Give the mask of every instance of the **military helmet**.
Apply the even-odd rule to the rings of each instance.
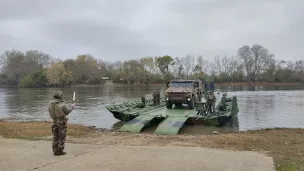
[[[62,99],[63,95],[64,94],[60,91],[56,91],[53,96],[55,99]]]

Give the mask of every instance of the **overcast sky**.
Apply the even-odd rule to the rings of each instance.
[[[212,60],[215,55],[236,55],[238,48],[244,45],[261,44],[279,59],[295,60],[304,59],[303,51],[304,41],[304,0],[192,0],[63,0],[0,0],[0,52],[13,49],[24,51],[32,49],[37,49],[63,59],[72,58],[79,54],[89,53],[100,59],[111,61],[130,59],[138,59],[144,56],[158,56],[167,55],[183,57],[187,54],[201,54],[205,59]]]

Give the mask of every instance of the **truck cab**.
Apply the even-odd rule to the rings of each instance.
[[[168,84],[167,89],[165,92],[166,101],[166,105],[168,109],[172,109],[173,104],[178,107],[183,105],[181,104],[187,104],[190,109],[194,109],[196,103],[200,101],[202,97],[203,89],[202,81],[200,80],[171,80]]]

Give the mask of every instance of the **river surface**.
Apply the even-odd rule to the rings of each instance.
[[[118,103],[148,94],[156,87],[148,86],[106,86],[97,88],[76,88],[56,89],[51,88],[37,89],[15,88],[8,88],[0,89],[0,119],[14,121],[34,121],[49,120],[49,115],[47,109],[49,103],[55,90],[61,90],[64,94],[64,100],[70,103],[72,100],[73,92],[76,92],[76,99],[77,107],[69,116],[69,123],[77,123],[92,126],[99,128],[118,128],[123,124],[113,117],[111,113],[106,110],[105,105],[112,103]],[[224,92],[228,92],[228,95],[236,95],[238,100],[239,110],[238,116],[231,120],[229,126],[221,127],[222,128],[194,126],[181,129],[181,133],[209,133],[214,131],[223,132],[245,131],[247,130],[271,128],[304,128],[304,87],[291,86],[289,87],[277,87],[216,87],[215,91]],[[156,127],[152,127],[146,130],[153,132]]]

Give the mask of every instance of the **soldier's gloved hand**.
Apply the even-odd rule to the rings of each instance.
[[[75,107],[75,103],[72,103],[71,106],[74,110]]]

